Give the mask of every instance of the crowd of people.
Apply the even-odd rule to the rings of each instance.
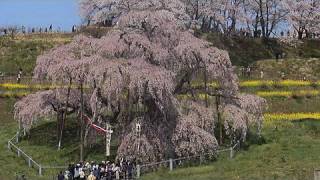
[[[34,34],[51,33],[62,33],[65,31],[59,27],[54,28],[53,25],[48,26],[50,27],[30,27],[20,26],[4,27],[0,27],[0,36],[3,36],[13,34],[25,34],[23,35],[30,34]],[[73,25],[71,29],[70,29],[72,33],[78,32],[80,27],[81,26]]]
[[[114,163],[107,161],[103,161],[100,163],[92,162],[87,162],[85,163],[81,162],[77,164],[69,164],[68,169],[64,172],[61,171],[58,175],[58,180],[108,180],[129,179],[133,179],[134,177],[134,170],[136,167],[136,163],[134,162],[122,160],[119,162]]]

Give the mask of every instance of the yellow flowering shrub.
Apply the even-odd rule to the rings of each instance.
[[[29,88],[29,86],[24,84],[17,84],[3,83],[5,84],[0,84],[0,87],[10,89],[25,89]]]
[[[279,81],[265,80],[267,81],[261,80],[251,80],[247,81],[244,81],[240,82],[239,86],[242,87],[249,87],[270,86],[281,86],[285,87],[300,86],[310,86],[315,84],[316,85],[320,85],[320,81],[315,82],[298,80],[287,80]],[[43,85],[37,84],[29,85],[23,84],[19,84],[3,83],[5,84],[0,84],[0,87],[10,89],[25,89],[29,88],[34,89],[52,89],[59,88],[63,87],[67,89],[68,85]],[[196,82],[192,84],[192,87],[197,87],[204,86],[204,82]],[[219,86],[217,82],[209,82],[207,87],[212,87],[214,88]],[[77,86],[72,84],[72,88],[77,88]]]
[[[48,85],[35,84],[31,85],[23,84],[19,84],[3,83],[5,84],[0,84],[0,88],[13,89],[54,89],[63,88],[67,88],[70,86],[66,85],[52,85],[48,84]],[[72,90],[73,89],[77,88],[79,87],[75,85],[71,85]],[[83,87],[86,88],[90,88],[88,87]]]
[[[264,114],[265,121],[280,121],[284,120],[287,121],[291,121],[305,119],[313,119],[320,120],[320,113],[292,113],[288,114],[284,113],[268,113]]]
[[[295,95],[298,96],[316,96],[320,95],[320,91],[316,90],[302,90],[298,91],[259,91],[256,93],[258,96],[265,97],[290,97]]]
[[[270,80],[266,81],[258,80],[249,80],[251,81],[246,81],[240,82],[240,86],[243,87],[257,87],[265,85],[270,86],[274,86],[274,85],[286,87],[299,86],[310,86],[314,83],[310,81],[296,80],[292,80],[274,81]],[[320,85],[320,81],[319,81],[315,83],[319,85]]]

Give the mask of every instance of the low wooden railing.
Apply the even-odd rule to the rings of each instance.
[[[44,169],[65,169],[68,167],[66,166],[44,166],[40,163],[35,161],[31,156],[26,153],[20,148],[15,144],[16,143],[20,142],[19,141],[19,135],[17,132],[14,137],[9,140],[8,141],[8,149],[14,152],[16,152],[17,156],[22,158],[25,159],[29,167],[30,168],[34,168],[38,171],[38,175],[42,176],[43,174]],[[13,140],[14,141],[16,142],[14,144]]]

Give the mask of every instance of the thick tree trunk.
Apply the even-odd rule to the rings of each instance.
[[[259,0],[259,4],[260,18],[260,23],[263,37],[266,37],[266,33],[265,22],[263,14],[263,4],[262,0]]]
[[[182,78],[179,82],[175,88],[174,93],[175,94],[177,94],[182,91],[183,85],[190,80],[191,76],[191,73],[188,73],[188,72],[184,74]]]
[[[61,137],[59,136],[61,136],[62,122],[63,116],[63,112],[62,110],[58,110],[57,113],[57,136],[58,136],[57,140],[58,146],[58,151],[61,144],[61,140],[60,142]]]
[[[219,124],[219,137],[220,135],[219,139],[220,147],[223,143],[223,124],[222,119],[220,114],[220,110],[219,107],[221,102],[220,101],[220,97],[221,99],[220,95],[217,94],[216,99],[216,106],[217,116]]]
[[[303,37],[303,31],[299,30],[298,33],[298,38],[300,41]]]
[[[61,148],[63,133],[64,128],[65,124],[65,122],[67,114],[69,103],[70,92],[71,90],[72,79],[70,79],[68,88],[67,95],[66,106],[64,110],[63,115],[61,126],[59,140],[58,146],[58,150],[62,149]]]
[[[258,30],[259,18],[259,14],[260,13],[256,12],[256,17],[254,27],[254,31],[253,35],[254,33],[254,38],[258,38]]]

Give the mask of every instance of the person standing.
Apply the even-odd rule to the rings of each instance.
[[[19,67],[19,71],[17,77],[17,83],[19,84],[21,82],[22,72],[23,72],[21,67],[20,69]]]
[[[285,73],[283,72],[281,72],[281,79],[284,80],[285,80]]]
[[[246,70],[247,76],[249,79],[251,75],[251,69],[249,65]]]
[[[128,168],[127,166],[128,172],[128,179],[133,179],[133,170],[134,166],[133,168],[133,163],[129,161],[128,164]]]
[[[116,180],[119,180],[120,178],[120,165],[117,163],[114,168],[113,170],[115,174]]]
[[[260,72],[260,79],[263,79],[264,77],[264,73],[262,69]]]
[[[127,163],[125,159],[123,162],[122,160],[122,167],[123,179],[126,179],[127,177]]]
[[[74,163],[70,164],[69,165],[68,170],[70,173],[73,179],[75,172],[75,167]]]
[[[65,180],[64,175],[61,170],[60,173],[58,175],[58,180]]]
[[[93,172],[91,172],[87,179],[88,180],[96,180],[96,178],[93,174]]]
[[[80,164],[77,164],[74,171],[74,178],[75,180],[79,180],[80,176],[80,173],[79,168]]]
[[[86,178],[85,179],[85,174],[82,168],[80,168],[79,174],[80,180],[85,180]]]

